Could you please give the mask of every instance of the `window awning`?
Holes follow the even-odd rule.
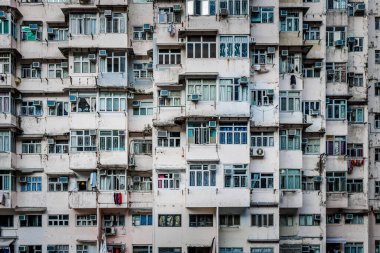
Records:
[[[176,166],[172,165],[158,165],[157,167],[156,165],[156,170],[166,171],[181,170],[186,170],[186,166],[179,166],[181,165]]]
[[[327,237],[326,239],[326,243],[333,244],[345,244],[346,242],[346,240],[344,238],[340,237]]]
[[[178,37],[181,38],[182,38],[189,35],[215,35],[219,32],[218,31],[217,29],[187,29],[183,30],[178,30]]]
[[[219,73],[217,72],[184,72],[186,73],[179,74],[179,80],[186,79],[184,78],[191,79],[197,79],[201,78],[210,79],[216,79],[218,77]]]
[[[10,238],[0,238],[0,247],[9,247],[15,240],[16,239]]]
[[[45,212],[47,208],[45,207],[16,207],[15,210],[16,213],[41,213]]]

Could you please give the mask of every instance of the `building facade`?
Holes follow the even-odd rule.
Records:
[[[380,252],[380,102],[380,46],[378,42],[380,15],[377,1],[319,0],[185,0],[0,0],[0,253],[125,253],[278,253],[349,253]]]

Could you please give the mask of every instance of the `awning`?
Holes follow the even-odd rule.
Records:
[[[185,29],[183,30],[178,30],[178,37],[181,38],[191,35],[215,35],[219,32],[218,31],[217,29]]]
[[[212,79],[216,79],[218,77],[219,73],[217,72],[184,72],[186,73],[179,74],[179,80],[185,79],[186,78],[190,79],[191,78],[196,78]]]
[[[6,238],[0,238],[0,247],[9,247],[11,243],[12,244],[15,240],[16,239]]]
[[[159,165],[154,168],[157,170],[165,171],[180,170],[186,170],[186,168],[187,167],[183,166],[178,165],[180,166],[166,165]]]
[[[345,244],[346,242],[346,240],[344,238],[340,237],[327,237],[326,239],[326,243],[333,244]]]
[[[16,213],[41,213],[45,212],[47,208],[45,207],[16,207],[15,210]]]
[[[84,239],[77,239],[77,242],[81,243],[90,244],[96,244],[97,241],[96,240]]]

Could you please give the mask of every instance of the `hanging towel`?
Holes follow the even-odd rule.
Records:
[[[121,206],[122,202],[122,193],[119,193],[119,203]]]
[[[97,179],[96,180],[97,175],[96,172],[91,172],[90,177],[90,184],[92,188],[95,188],[96,187]]]

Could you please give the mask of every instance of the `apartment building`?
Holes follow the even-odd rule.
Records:
[[[378,34],[380,29],[380,14],[377,1],[319,0],[201,0],[154,0],[0,0],[0,253],[126,253],[186,253],[343,253],[380,252],[380,180],[377,173],[380,160],[380,109],[378,99],[380,95]]]

